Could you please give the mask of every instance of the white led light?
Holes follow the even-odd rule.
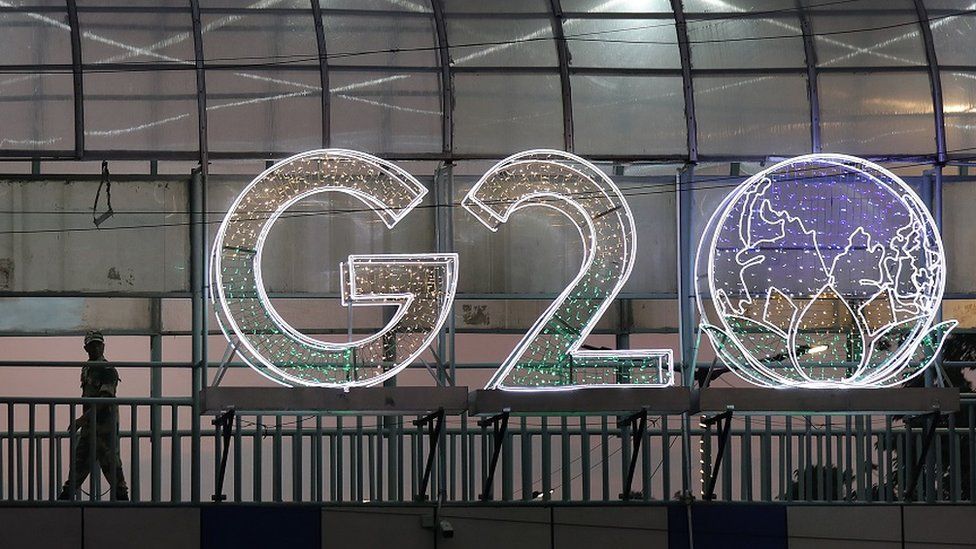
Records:
[[[366,338],[344,343],[329,343],[310,338],[289,325],[275,309],[266,292],[262,274],[262,258],[267,238],[275,222],[293,203],[322,192],[339,192],[354,196],[375,212],[389,229],[393,227],[421,202],[427,190],[420,182],[395,165],[364,153],[335,149],[305,152],[277,163],[254,179],[238,196],[220,226],[215,242],[211,268],[218,321],[226,337],[240,340],[237,350],[245,362],[265,377],[282,384],[339,387],[375,385],[391,377],[411,363],[429,345],[447,319],[457,284],[457,254],[406,254],[352,255],[340,266],[343,306],[398,305],[397,312],[381,331]]]
[[[531,150],[514,155],[500,162],[487,172],[462,200],[463,206],[490,230],[495,231],[516,211],[531,206],[551,207],[568,217],[578,231],[583,244],[583,264],[575,278],[539,318],[497,371],[486,387],[514,390],[557,390],[596,386],[665,386],[673,384],[672,350],[580,350],[581,346],[629,277],[636,258],[636,229],[630,209],[619,188],[601,171],[578,156],[555,150]]]
[[[747,179],[723,200],[707,225],[696,257],[696,292],[703,328],[720,358],[734,372],[750,383],[773,387],[796,386],[819,388],[848,387],[883,387],[899,384],[920,374],[935,359],[955,321],[934,324],[945,286],[945,259],[939,231],[923,203],[906,183],[885,168],[856,157],[836,154],[812,154],[783,161]]]

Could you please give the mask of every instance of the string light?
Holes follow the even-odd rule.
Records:
[[[532,390],[557,390],[596,386],[665,386],[673,384],[672,350],[582,350],[581,346],[629,277],[636,258],[636,228],[630,209],[619,188],[599,169],[577,156],[557,150],[530,150],[508,157],[489,170],[462,200],[462,205],[490,230],[495,231],[519,209],[535,206],[553,208],[569,218],[578,231],[583,244],[583,264],[574,279],[538,319],[487,384],[487,389]]]
[[[945,289],[945,259],[939,230],[920,199],[905,182],[883,167],[849,155],[814,154],[783,161],[746,180],[727,196],[709,221],[699,247],[696,268],[697,299],[703,329],[721,359],[734,372],[750,383],[771,387],[798,386],[820,388],[893,386],[918,375],[935,359],[955,320],[933,324]]]
[[[306,197],[325,192],[340,192],[354,196],[367,205],[391,229],[421,202],[428,189],[399,167],[369,154],[339,149],[308,151],[277,163],[254,179],[235,200],[218,230],[212,261],[217,317],[221,328],[228,340],[239,339],[238,352],[245,362],[268,379],[286,385],[345,387],[375,385],[395,375],[413,361],[429,345],[447,319],[457,285],[457,254],[398,254],[352,255],[340,266],[342,303],[346,306],[398,305],[397,313],[380,332],[356,341],[341,343],[320,342],[297,331],[279,315],[268,296],[263,282],[262,259],[266,240],[276,220],[291,206]]]

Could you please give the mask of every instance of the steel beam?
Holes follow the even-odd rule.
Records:
[[[690,405],[690,393],[687,387],[590,387],[568,391],[529,391],[477,390],[472,393],[469,410],[472,415],[494,415],[507,411],[514,415],[535,415],[558,414],[581,415],[605,415],[628,414],[645,408],[651,413],[681,413],[687,411]]]
[[[559,68],[562,101],[564,146],[565,150],[569,152],[574,152],[573,108],[570,76],[569,72],[570,56],[563,28],[563,15],[560,0],[549,0],[552,29],[554,37]]]
[[[450,53],[444,13],[443,0],[431,0],[438,48],[438,58],[441,75],[442,136],[443,146],[443,152],[450,154],[453,150],[453,118],[454,96]]]
[[[811,152],[818,153],[822,151],[821,138],[819,97],[818,88],[817,57],[813,32],[808,17],[804,12],[802,0],[796,0],[796,10],[803,36],[806,69],[809,107],[810,107]]]
[[[68,20],[70,28],[74,105],[74,131],[75,141],[74,156],[79,159],[83,157],[85,145],[84,140],[84,104],[82,58],[78,12],[75,0],[66,0]]]
[[[695,262],[696,249],[692,242],[693,186],[694,165],[688,164],[676,175],[675,190],[676,201],[678,293],[680,350],[680,361],[682,376],[685,385],[689,387],[693,385],[694,371],[697,358],[695,312]]]
[[[945,126],[941,77],[928,14],[923,0],[914,0],[922,37],[925,49],[932,95],[934,114],[936,146],[936,157],[938,165],[944,165],[947,159],[947,148],[945,134]]]
[[[199,169],[191,177],[189,190],[191,277],[192,315],[192,361],[194,365],[191,376],[192,421],[191,454],[191,501],[200,502],[201,479],[200,454],[201,447],[200,420],[201,406],[199,395],[207,375],[207,283],[208,247],[206,186],[209,162],[207,116],[206,79],[204,67],[203,42],[199,0],[190,0],[194,45],[198,122]]]
[[[693,163],[698,162],[697,125],[695,116],[694,93],[692,74],[692,65],[690,45],[687,30],[687,24],[684,13],[682,0],[670,0],[674,18],[680,59],[685,105],[685,113],[687,133],[688,160]]]
[[[946,413],[958,411],[960,406],[959,390],[954,388],[904,388],[882,389],[873,388],[819,389],[790,388],[786,389],[754,388],[707,387],[701,390],[701,410],[717,412],[734,409],[737,415],[756,413],[760,414],[783,413],[796,415],[809,414],[821,415],[826,414],[880,414],[926,413],[936,409]]]
[[[442,407],[448,414],[457,414],[465,410],[468,404],[468,389],[464,387],[426,387],[412,386],[390,387],[386,386],[342,388],[307,387],[223,387],[206,387],[201,391],[204,409],[208,413],[217,413],[232,407],[240,413],[269,411],[280,412],[354,413],[360,415],[410,415],[435,411]]]
[[[322,128],[322,147],[327,148],[331,146],[331,104],[328,60],[322,9],[319,0],[310,0],[314,22],[318,50],[321,88]]]

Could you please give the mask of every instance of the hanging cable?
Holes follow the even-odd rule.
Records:
[[[94,203],[92,209],[92,220],[96,228],[101,228],[99,226],[114,215],[114,211],[112,207],[111,194],[111,183],[109,170],[107,161],[103,160],[101,168],[101,179],[96,194]],[[103,186],[105,187],[107,207],[106,211],[100,215],[97,214],[100,197]]]

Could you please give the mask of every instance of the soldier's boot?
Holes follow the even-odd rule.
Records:
[[[123,485],[116,488],[115,493],[115,499],[118,501],[129,501],[129,494],[127,486]]]
[[[70,492],[66,486],[62,488],[57,499],[63,501],[69,501],[71,498]]]

